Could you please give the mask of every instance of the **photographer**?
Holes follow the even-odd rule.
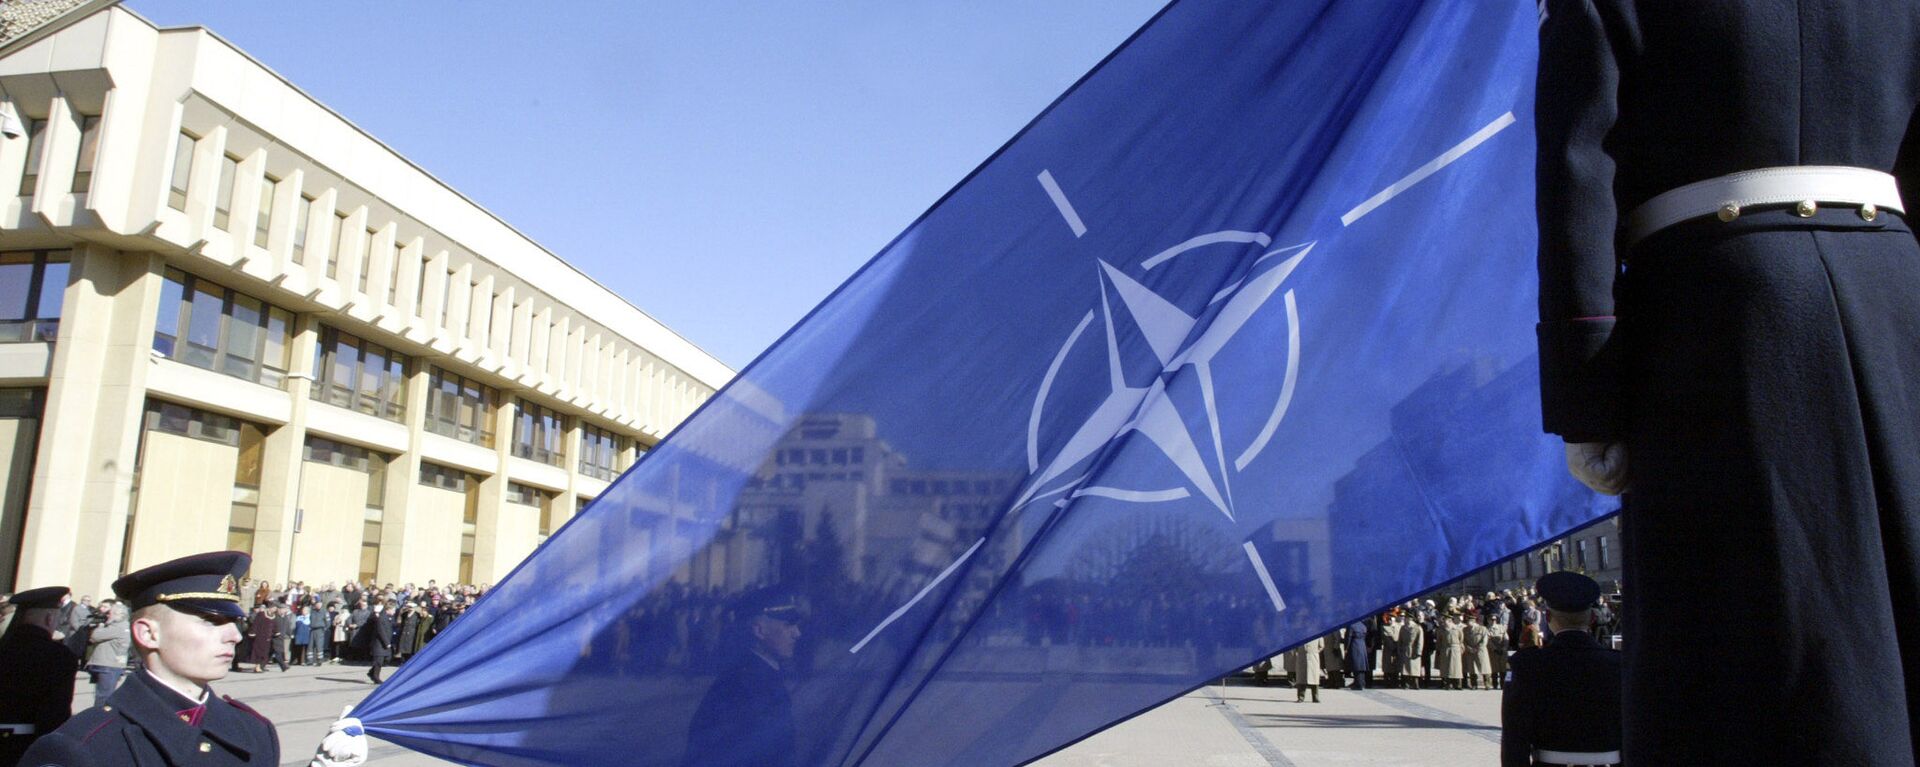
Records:
[[[95,702],[101,702],[111,696],[127,672],[127,664],[131,638],[126,605],[116,600],[110,600],[102,604],[104,609],[89,635],[87,652],[85,656],[85,669],[95,686]]]

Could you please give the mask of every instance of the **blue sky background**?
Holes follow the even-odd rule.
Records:
[[[381,140],[736,369],[741,368],[1160,8],[1165,0],[972,0],[968,2],[664,0],[634,3],[451,1],[280,3],[133,0],[126,5],[161,26],[205,25]]]

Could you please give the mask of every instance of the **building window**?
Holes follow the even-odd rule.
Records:
[[[190,407],[157,400],[148,400],[144,418],[145,429],[236,447],[240,445],[240,422],[236,419],[223,415]]]
[[[478,479],[459,469],[423,461],[420,469],[419,484],[455,492],[465,492],[470,485],[477,484]]]
[[[395,241],[389,250],[391,266],[389,283],[387,287],[386,303],[390,306],[397,304],[397,297],[403,269],[403,264],[402,254],[403,248],[396,237]]]
[[[346,230],[345,223],[349,215],[343,212],[336,212],[333,224],[332,241],[324,275],[329,279],[337,279],[339,262],[343,246],[343,236]]]
[[[72,185],[70,191],[74,193],[85,193],[89,190],[92,170],[96,160],[99,128],[101,118],[96,115],[79,115],[81,134]]]
[[[220,229],[230,229],[230,213],[233,201],[239,158],[229,155],[223,155],[216,192],[216,205],[213,225]]]
[[[184,131],[177,137],[171,174],[168,203],[171,208],[184,212],[187,206],[188,192],[194,153],[197,145],[198,137]]]
[[[1576,568],[1583,571],[1587,568],[1587,556],[1588,542],[1584,538],[1575,542],[1576,560]]]
[[[256,223],[253,242],[258,247],[267,247],[274,199],[280,180],[270,175],[264,175],[259,190],[256,214]]]
[[[291,261],[297,265],[304,265],[305,254],[310,217],[314,198],[303,194],[295,203],[295,208],[293,212],[293,224],[294,228],[291,247]]]
[[[366,294],[368,290],[370,273],[373,267],[372,257],[373,253],[374,240],[377,233],[373,228],[365,231],[365,238],[362,245],[361,266],[357,280],[357,286],[360,294]]]
[[[555,496],[554,492],[522,483],[509,482],[505,499],[510,503],[522,505],[543,507]]]
[[[1609,569],[1610,564],[1609,547],[1609,541],[1607,536],[1604,535],[1598,538],[1598,569],[1603,570]]]
[[[44,119],[33,119],[28,122],[28,143],[19,192],[20,196],[32,196],[35,191],[45,143],[48,121]]]
[[[386,469],[392,457],[370,449],[315,436],[308,436],[304,446],[304,459],[311,462],[355,470],[369,475],[365,506],[370,509],[383,509]]]
[[[69,271],[70,251],[24,251],[20,252],[0,252],[0,343],[44,341],[51,342],[56,338]]]
[[[152,348],[161,355],[194,366],[278,388],[285,379],[292,313],[175,269],[166,270]]]
[[[315,350],[315,381],[309,392],[312,399],[397,422],[404,420],[406,382],[408,362],[406,356],[327,326],[323,326]]]
[[[494,389],[446,371],[436,366],[429,366],[428,410],[424,427],[431,432],[463,441],[488,447],[493,446],[492,422],[494,410],[498,402],[498,394]]]
[[[608,481],[613,480],[624,467],[619,465],[621,455],[631,439],[588,424],[582,429],[580,474]]]
[[[558,466],[563,466],[565,418],[554,411],[520,399],[517,403],[517,416],[515,420],[512,451],[515,456]]]

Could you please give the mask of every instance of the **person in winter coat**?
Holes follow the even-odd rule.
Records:
[[[1287,668],[1290,680],[1296,690],[1296,702],[1305,702],[1310,691],[1314,703],[1320,702],[1318,694],[1322,669],[1321,656],[1325,643],[1322,638],[1315,638],[1292,650],[1287,653]]]

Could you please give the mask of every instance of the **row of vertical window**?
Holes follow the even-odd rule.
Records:
[[[422,461],[419,474],[419,484],[455,492],[464,492],[472,485],[477,485],[479,480],[462,470],[438,464]]]
[[[77,152],[75,170],[69,192],[86,193],[90,187],[92,171],[97,152],[100,117],[96,115],[74,114],[81,127],[81,139]],[[33,195],[38,184],[40,167],[45,150],[45,145],[48,129],[48,119],[35,119],[29,121],[27,127],[28,145],[18,193],[21,197]]]
[[[56,335],[69,273],[70,251],[60,250],[0,252],[0,343],[42,341],[53,341]]]
[[[581,474],[607,481],[613,480],[624,467],[620,465],[620,459],[631,442],[628,438],[589,424],[583,426],[581,443],[582,453],[579,469]]]
[[[171,268],[165,272],[153,344],[154,351],[166,357],[197,367],[278,388],[286,376],[293,314],[257,299]]]
[[[563,440],[566,428],[564,418],[553,410],[519,399],[512,450],[515,456],[558,466],[564,466]]]
[[[405,391],[409,360],[407,356],[328,326],[322,326],[315,352],[314,367],[315,381],[309,393],[312,399],[396,422],[403,422],[405,413]]]
[[[172,434],[237,447],[237,455],[227,540],[229,550],[251,551],[255,534],[261,481],[264,467],[264,444],[266,427],[197,408],[149,399],[143,418],[144,430]],[[134,514],[129,514],[127,544],[131,546],[131,533]]]
[[[333,236],[323,271],[328,279],[338,279],[341,260],[352,255],[363,265],[357,275],[357,288],[361,294],[369,294],[373,244],[379,229],[369,227],[357,241],[356,254],[343,252],[349,245],[346,228],[350,213],[335,210],[331,222]],[[423,314],[428,286],[424,263],[415,265],[420,271],[414,282],[416,312],[443,326],[451,320],[456,291],[476,292],[480,283],[470,276],[462,280],[459,268],[449,268],[440,286],[439,316],[428,318]],[[214,226],[238,236],[245,236],[244,223],[231,220],[241,157],[225,153],[220,160],[214,203]],[[176,138],[168,195],[169,207],[185,212],[193,173],[193,160],[200,137],[183,130]],[[313,225],[315,196],[303,193],[292,203],[290,257],[294,265],[306,265],[309,228]],[[251,234],[254,245],[267,247],[275,198],[283,180],[266,173],[261,184]],[[489,298],[482,296],[468,307],[469,320],[483,329],[493,327],[495,304],[501,296],[497,291]],[[391,260],[385,295],[387,305],[397,305],[405,262],[396,254]]]
[[[487,447],[493,447],[493,414],[500,398],[496,389],[429,364],[429,388],[425,426],[428,431],[462,441]]]

